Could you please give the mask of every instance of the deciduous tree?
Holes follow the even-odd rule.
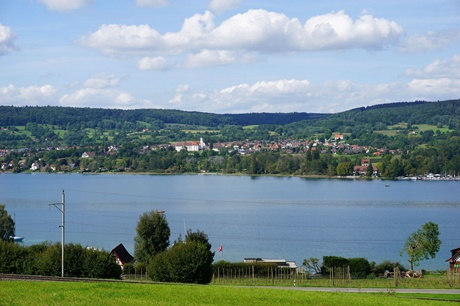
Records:
[[[436,254],[439,250],[441,243],[439,237],[440,233],[437,224],[432,222],[428,222],[424,224],[423,223],[422,227],[408,237],[402,250],[401,255],[405,252],[409,257],[408,261],[410,265],[410,270],[412,271],[414,266],[418,265],[420,261],[424,259],[435,258]]]
[[[5,208],[5,205],[1,204],[0,205],[0,239],[3,240],[10,240],[10,237],[15,235],[14,231],[15,225],[14,221],[8,213]]]
[[[162,211],[152,210],[141,215],[136,229],[137,235],[135,238],[135,256],[138,261],[146,263],[150,258],[167,249],[169,245],[170,229],[167,221]]]

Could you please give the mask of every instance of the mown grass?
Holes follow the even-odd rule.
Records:
[[[229,305],[376,305],[443,305],[451,302],[420,300],[408,297],[400,298],[392,293],[363,293],[315,292],[295,290],[283,290],[271,288],[259,288],[241,287],[158,284],[102,283],[88,283],[78,282],[74,283],[60,282],[36,282],[14,281],[0,281],[0,305],[7,305],[218,305],[222,306]]]
[[[334,280],[334,282],[327,278],[321,279],[296,279],[296,285],[300,287],[330,287],[353,288],[377,288],[424,289],[460,289],[460,279],[450,280],[445,276],[435,276],[429,275],[425,277],[409,279],[399,278],[396,285],[393,279],[376,278],[371,279]],[[271,286],[293,286],[293,280],[273,280],[267,278],[253,279],[214,279],[212,283],[218,285]]]

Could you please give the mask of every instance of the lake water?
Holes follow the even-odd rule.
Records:
[[[206,232],[215,252],[222,244],[224,252],[216,253],[215,260],[241,261],[246,257],[295,260],[300,267],[304,258],[332,255],[347,257],[363,257],[378,263],[384,260],[400,261],[407,266],[407,258],[399,256],[406,238],[428,221],[436,222],[440,228],[442,244],[436,258],[422,262],[420,268],[429,269],[446,269],[451,249],[459,247],[460,213],[459,182],[441,182],[323,179],[309,179],[293,177],[262,177],[207,175],[128,175],[38,174],[0,174],[0,203],[5,204],[8,212],[16,217],[16,234],[25,237],[24,244],[29,245],[46,241],[61,242],[61,212],[48,204],[61,202],[62,189],[66,196],[66,241],[111,250],[121,242],[133,254],[135,230],[140,214],[155,209],[164,210],[171,229],[171,243],[187,229],[200,230]]]

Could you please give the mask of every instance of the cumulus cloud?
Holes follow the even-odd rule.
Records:
[[[425,34],[414,34],[408,37],[403,41],[399,47],[400,52],[412,52],[410,53],[442,49],[442,48],[455,42],[460,40],[460,30],[456,29],[449,29],[436,32],[432,31]]]
[[[117,108],[135,108],[138,106],[133,96],[127,93],[114,89],[88,88],[82,88],[71,93],[63,95],[59,100],[59,103],[63,106],[90,107]]]
[[[203,50],[196,54],[191,54],[187,56],[184,62],[184,66],[189,68],[202,67],[212,66],[223,65],[231,64],[237,61],[237,57],[235,52],[223,50]]]
[[[15,43],[15,36],[14,34],[8,26],[5,26],[0,23],[0,56],[5,55],[17,49],[17,47]]]
[[[144,7],[161,7],[166,6],[170,3],[169,2],[168,0],[136,0],[136,2],[137,6]]]
[[[191,87],[187,84],[181,84],[177,86],[175,96],[169,100],[168,103],[174,105],[174,107],[183,107],[183,102],[188,103],[192,102],[192,104],[196,104],[196,97],[200,95],[201,94],[189,94],[190,88]]]
[[[49,100],[55,93],[56,91],[54,87],[50,85],[46,85],[40,86],[34,85],[26,87],[17,87],[11,84],[5,87],[0,87],[0,100],[4,106],[7,104],[24,106],[27,105],[48,105],[50,101]]]
[[[359,107],[401,101],[426,100],[430,101],[448,99],[460,95],[460,80],[442,78],[440,79],[414,79],[404,83],[363,84],[348,80],[328,81],[321,83],[314,83],[308,80],[288,79],[256,82],[252,84],[239,84],[218,90],[205,92],[194,92],[189,89],[183,92],[177,92],[169,102],[180,109],[220,113],[274,112],[299,112],[332,113],[344,111]]]
[[[101,88],[114,87],[118,86],[120,82],[120,78],[119,78],[112,74],[111,75],[101,74],[97,74],[85,81],[83,85],[84,87],[95,88]]]
[[[406,75],[418,78],[460,78],[460,55],[455,55],[450,59],[446,60],[442,60],[438,59],[428,65],[422,69],[409,69],[406,71]]]
[[[408,85],[409,90],[423,99],[432,99],[439,100],[440,96],[447,99],[453,97],[458,97],[460,93],[460,79],[439,78],[437,79],[415,79],[411,81]]]
[[[137,62],[137,68],[140,70],[160,70],[160,71],[168,69],[168,64],[165,58],[163,57],[144,57]]]
[[[290,18],[283,14],[260,10],[250,10],[245,13],[234,15],[217,26],[214,23],[214,15],[208,11],[203,14],[197,14],[185,20],[180,31],[161,34],[156,30],[147,25],[123,25],[117,24],[103,25],[95,32],[81,38],[80,42],[85,46],[97,49],[106,54],[153,53],[151,52],[176,54],[197,50],[224,50],[233,51],[238,50],[262,52],[296,52],[357,48],[378,50],[398,41],[403,32],[403,28],[395,22],[367,15],[361,15],[356,21],[342,11],[316,16],[309,19],[303,24],[296,18]]]
[[[91,3],[92,0],[37,0],[40,2],[45,5],[50,10],[62,11],[66,11],[75,10],[80,8]]]
[[[219,13],[221,13],[230,9],[234,8],[237,4],[241,2],[241,0],[211,0],[209,4],[209,9],[214,12]]]

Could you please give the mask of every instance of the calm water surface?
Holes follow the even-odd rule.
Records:
[[[406,258],[399,255],[407,236],[430,220],[440,225],[442,248],[435,259],[422,262],[420,267],[427,269],[443,269],[447,266],[445,260],[451,256],[449,250],[460,246],[459,230],[460,204],[459,193],[460,182],[425,182],[365,180],[313,179],[289,177],[264,177],[201,175],[93,175],[71,174],[0,174],[0,203],[4,203],[9,213],[16,216],[16,233],[25,237],[24,243],[28,245],[45,241],[61,242],[61,212],[48,204],[60,202],[63,189],[66,196],[66,241],[110,250],[120,243],[124,244],[131,253],[134,248],[135,227],[141,214],[154,209],[164,209],[171,229],[171,243],[187,229],[201,230],[207,233],[215,251],[222,244],[224,252],[216,253],[215,260],[241,261],[246,257],[279,258],[296,261],[300,266],[304,258],[331,255],[347,257],[364,257],[371,261],[380,262],[387,259],[407,263]]]

